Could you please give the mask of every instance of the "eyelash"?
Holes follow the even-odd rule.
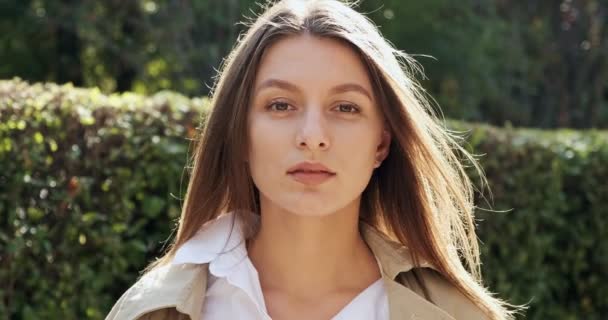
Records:
[[[285,104],[289,106],[289,103],[282,101],[273,101],[265,108],[268,110],[272,112],[284,112],[289,110],[272,110],[272,107],[278,104]],[[355,111],[347,112],[343,112],[346,113],[355,114],[360,112],[360,108],[356,105],[351,103],[342,103],[338,104],[338,107],[345,106],[351,107]]]

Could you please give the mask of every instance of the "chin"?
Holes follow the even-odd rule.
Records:
[[[288,214],[304,217],[322,217],[329,216],[339,211],[350,202],[346,199],[342,198],[340,194],[323,192],[318,190],[312,191],[290,191],[282,190],[273,190],[268,193],[276,196],[270,197],[266,197],[264,192],[260,193],[262,205],[266,204],[266,206],[280,208]]]

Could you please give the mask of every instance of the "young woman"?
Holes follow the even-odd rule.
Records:
[[[415,61],[391,47],[368,19],[340,1],[321,0],[317,1],[281,1],[267,8],[240,40],[224,64],[212,95],[212,108],[194,155],[192,171],[176,238],[167,253],[149,267],[144,275],[116,303],[107,319],[511,319],[514,315],[510,305],[492,296],[482,284],[479,271],[479,255],[473,219],[472,187],[455,152],[465,155],[480,170],[475,161],[436,120],[420,86],[414,81]]]

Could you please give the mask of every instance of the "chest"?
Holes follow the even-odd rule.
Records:
[[[359,300],[362,305],[366,302],[356,298],[361,294],[355,291],[346,292],[327,295],[308,301],[291,298],[283,294],[276,292],[265,292],[264,297],[267,313],[274,320],[282,320],[287,319],[291,320],[320,319],[329,319],[352,318],[355,312],[356,306],[353,305]]]
[[[202,319],[215,319],[217,315],[223,318],[253,320],[312,319],[325,319],[340,320],[351,319],[388,320],[388,299],[381,279],[363,290],[345,290],[321,296],[315,296],[308,299],[294,298],[276,291],[268,290],[262,291],[257,281],[234,281],[234,279],[218,278],[211,276],[211,280],[205,296],[203,310]]]

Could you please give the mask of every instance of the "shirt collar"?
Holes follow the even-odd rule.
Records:
[[[247,252],[242,232],[243,228],[242,223],[235,212],[229,212],[206,224],[194,236],[178,249],[172,262],[173,265],[186,264],[201,264],[210,263],[209,269],[216,276],[226,275],[233,267],[243,261],[247,256]],[[415,267],[425,267],[434,268],[433,265],[424,260],[420,261],[419,265],[415,266],[410,250],[405,246],[391,239],[376,228],[364,222],[360,222],[362,236],[379,263],[382,272],[391,279],[395,279],[401,272],[406,272]]]
[[[213,263],[213,270],[220,270],[222,273],[242,261],[247,255],[246,248],[244,244],[241,223],[234,212],[229,212],[206,224],[190,239],[178,249],[172,261],[172,265],[189,264],[198,264]]]
[[[172,262],[174,266],[185,264],[208,264],[208,272],[217,278],[223,278],[233,286],[241,289],[255,302],[257,307],[262,311],[266,309],[265,303],[260,285],[258,281],[258,273],[249,260],[243,232],[243,227],[238,215],[233,212],[229,212],[208,223],[192,238],[185,243],[177,252]]]
[[[240,240],[236,231],[232,242],[231,237],[217,237],[227,227],[234,225],[240,226],[231,213],[218,218],[201,229],[192,239],[188,241],[177,251],[174,259],[171,264],[160,267],[146,274],[128,291],[113,319],[136,319],[142,315],[152,311],[173,306],[179,311],[190,316],[194,320],[200,320],[201,311],[203,306],[201,302],[205,295],[210,261],[217,257],[226,243],[229,249],[235,240]],[[391,240],[380,231],[368,224],[362,222],[361,228],[362,236],[379,262],[389,298],[390,314],[391,319],[418,318],[439,319],[453,319],[434,305],[399,283],[392,281],[402,272],[406,272],[415,267],[409,250],[398,242]],[[222,241],[210,241],[208,245],[204,245],[207,236],[212,234]],[[422,261],[420,267],[433,267],[428,263]],[[214,222],[223,227],[213,228]],[[213,232],[205,234],[204,230]]]

